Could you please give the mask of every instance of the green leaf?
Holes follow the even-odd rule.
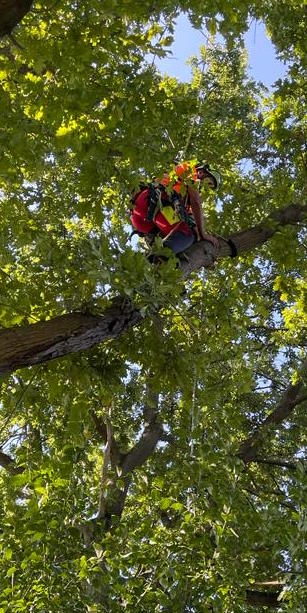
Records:
[[[166,510],[171,507],[172,503],[172,499],[170,498],[162,498],[159,503],[160,509],[162,510]]]

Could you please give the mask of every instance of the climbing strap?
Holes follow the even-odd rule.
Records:
[[[161,197],[162,190],[160,189],[164,186],[156,186],[151,182],[148,187],[148,209],[146,219],[148,221],[153,221],[156,215],[162,204]]]
[[[227,241],[230,247],[231,251],[230,257],[233,258],[237,256],[238,254],[238,250],[235,244],[232,240],[233,239],[228,239]]]
[[[186,223],[190,228],[193,228],[196,224],[193,217],[189,215],[186,209],[186,197],[184,200],[181,195],[178,194],[174,191],[173,190],[170,197],[172,205],[174,208],[180,219]],[[163,209],[162,212],[163,214]]]
[[[156,185],[152,183],[148,185],[148,209],[146,219],[148,221],[153,221],[159,210],[163,213],[163,208],[167,214],[167,209],[171,206],[175,213],[181,221],[183,221],[191,228],[195,226],[195,222],[192,216],[188,214],[185,206],[186,202],[181,195],[173,191],[169,195],[166,191],[165,187],[162,184]],[[167,215],[165,215],[171,224],[176,222],[176,218],[173,220],[169,219]],[[165,200],[162,199],[162,194],[166,194]]]
[[[230,256],[232,258],[236,257],[238,254],[238,250],[236,245],[232,239],[227,239],[218,234],[215,233],[215,236],[225,242],[229,245],[231,251]]]

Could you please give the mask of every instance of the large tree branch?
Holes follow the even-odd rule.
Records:
[[[306,375],[307,369],[307,360],[302,364],[301,375],[301,379],[294,385],[291,384],[285,391],[282,396],[274,411],[272,411],[261,425],[241,444],[238,455],[246,463],[253,461],[256,456],[260,444],[270,428],[274,429],[286,419],[290,416],[295,407],[307,400],[307,394],[305,388],[305,384],[303,379]]]
[[[144,431],[140,439],[129,452],[125,454],[120,454],[117,450],[118,458],[118,465],[114,468],[123,484],[119,489],[117,482],[117,476],[113,477],[113,483],[109,489],[108,497],[103,497],[103,506],[102,508],[100,503],[98,518],[105,518],[109,530],[112,523],[112,516],[121,517],[131,481],[133,471],[143,465],[153,452],[158,442],[163,434],[163,429],[158,419],[159,405],[159,394],[151,390],[149,381],[146,391],[146,399],[143,411],[145,422],[145,426]],[[109,432],[107,439],[110,443],[110,451],[112,454],[112,448],[116,443]],[[103,491],[100,497],[102,500]],[[103,510],[103,515],[101,512],[101,507]]]
[[[13,29],[23,18],[30,10],[33,0],[0,0],[0,38],[11,33]]]
[[[144,408],[144,416],[146,420],[144,431],[139,441],[125,456],[122,461],[122,469],[123,475],[126,475],[145,463],[148,458],[153,452],[158,442],[163,434],[163,428],[158,419],[158,401],[159,395],[147,389],[147,402]]]
[[[117,337],[142,320],[139,310],[126,300],[118,299],[99,316],[93,316],[80,313],[72,313],[56,317],[50,320],[16,328],[7,329],[0,332],[0,374],[11,372],[20,367],[37,364],[75,352],[84,350],[112,338]],[[306,217],[307,208],[300,205],[291,205],[283,209],[276,211],[260,225],[234,234],[229,237],[236,246],[239,255],[265,243],[282,226],[299,223]],[[215,259],[231,256],[231,248],[226,239],[220,239],[218,251],[209,242],[205,241],[196,244],[188,250],[188,260],[180,262],[184,278],[189,276],[191,272],[204,267],[210,267]]]
[[[256,456],[250,461],[252,462],[266,465],[271,466],[285,468],[289,470],[297,470],[298,466],[298,464],[297,463],[293,463],[275,458],[261,458],[257,456]]]
[[[271,608],[278,608],[282,605],[278,599],[280,592],[266,591],[246,590],[246,601],[248,605],[252,606],[261,607],[265,606]]]
[[[1,451],[0,452],[0,466],[1,466],[10,473],[16,475],[14,474],[19,474],[23,472],[25,468],[16,466],[15,460],[8,455]]]
[[[223,258],[232,255],[232,250],[230,244],[226,241],[231,240],[236,247],[238,255],[252,251],[266,242],[282,227],[289,225],[295,225],[307,218],[307,205],[293,204],[281,209],[275,210],[271,215],[264,219],[262,223],[258,225],[245,230],[242,230],[229,236],[228,239],[220,240],[217,259]],[[188,250],[189,257],[189,261],[184,261],[181,266],[185,277],[189,276],[192,272],[203,267],[210,267],[216,256],[213,248],[208,248],[207,242],[199,242]]]
[[[27,366],[45,362],[72,353],[87,349],[104,341],[118,336],[142,320],[141,314],[132,304],[125,300],[115,302],[105,310],[102,316],[95,316],[79,313],[71,313],[56,317],[48,321],[43,321],[36,324],[0,331],[0,374],[4,374],[22,366]]]

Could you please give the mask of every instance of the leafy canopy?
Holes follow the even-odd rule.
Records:
[[[143,310],[144,322],[121,337],[89,351],[18,372],[1,380],[1,518],[0,611],[97,612],[125,611],[249,612],[258,591],[268,594],[265,582],[277,582],[280,610],[303,612],[305,602],[306,468],[304,464],[306,391],[301,366],[306,345],[306,249],[303,226],[283,228],[265,247],[188,279],[185,290],[174,259],[154,270],[134,242],[129,241],[130,228],[126,213],[130,193],[141,177],[159,176],[180,151],[188,158],[205,159],[223,173],[223,187],[217,199],[204,191],[207,229],[222,236],[256,225],[274,209],[303,199],[307,173],[304,146],[305,29],[303,7],[298,1],[270,2],[175,0],[133,2],[129,0],[61,2],[44,4],[37,2],[14,33],[18,46],[5,37],[0,42],[0,210],[0,321],[3,328],[45,320],[73,311],[99,314],[116,295],[127,296]],[[186,11],[195,26],[207,26],[211,37],[193,62],[193,80],[188,84],[158,73],[154,58],[168,54],[178,11]],[[250,19],[263,19],[281,58],[287,61],[288,74],[269,92],[248,77],[242,38]],[[255,462],[243,462],[239,448],[276,408],[287,391],[299,390],[284,420],[261,433]],[[224,35],[223,45],[217,43],[217,34]]]

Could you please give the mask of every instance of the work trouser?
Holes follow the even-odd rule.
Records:
[[[196,237],[194,233],[189,234],[185,234],[179,231],[174,233],[164,242],[164,246],[172,250],[176,254],[183,252],[187,249],[196,241]]]

